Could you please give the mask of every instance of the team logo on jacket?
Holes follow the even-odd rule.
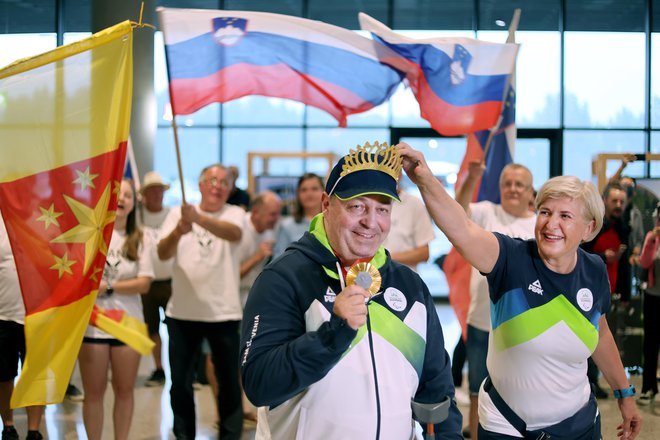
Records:
[[[538,279],[532,283],[528,286],[528,290],[529,290],[539,295],[543,295],[543,290],[539,280]]]
[[[237,44],[243,37],[247,33],[246,29],[247,25],[247,20],[245,19],[233,17],[217,17],[213,19],[213,37],[218,44],[225,46],[232,46]]]
[[[334,291],[329,287],[328,287],[326,292],[324,296],[324,301],[328,303],[334,303],[336,299],[336,295]]]
[[[578,305],[583,311],[587,312],[591,310],[593,306],[593,295],[589,288],[583,288],[577,291],[576,297],[576,301]]]
[[[407,305],[407,300],[404,294],[399,290],[392,287],[388,287],[383,294],[385,301],[390,308],[396,311],[402,311],[406,309]]]

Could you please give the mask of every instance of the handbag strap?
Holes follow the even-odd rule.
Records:
[[[484,383],[484,389],[488,394],[492,402],[505,419],[526,439],[527,428],[526,424],[509,406],[503,399],[493,385],[490,376],[487,376]]]

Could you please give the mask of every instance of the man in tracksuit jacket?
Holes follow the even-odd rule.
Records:
[[[259,407],[256,439],[414,439],[414,427],[410,402],[435,403],[450,399],[449,418],[433,427],[440,439],[460,439],[462,419],[455,403],[449,355],[445,352],[442,331],[429,290],[419,276],[407,267],[393,261],[381,245],[389,231],[392,200],[398,200],[395,183],[401,168],[391,164],[397,162],[398,154],[394,148],[368,144],[340,160],[330,175],[322,201],[322,212],[311,222],[310,231],[265,269],[252,287],[244,313],[240,363],[245,391],[250,400]],[[346,286],[347,271],[356,263],[370,263],[383,280],[374,295],[356,284]]]

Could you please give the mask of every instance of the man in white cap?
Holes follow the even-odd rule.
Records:
[[[140,192],[141,196],[141,203],[139,213],[139,218],[148,243],[153,244],[153,252],[152,259],[154,267],[154,279],[147,294],[141,295],[145,322],[148,328],[149,336],[155,344],[153,354],[155,368],[144,384],[148,387],[162,386],[165,382],[165,376],[161,360],[162,344],[159,333],[160,319],[160,309],[165,310],[171,294],[172,260],[161,261],[157,256],[156,246],[162,225],[170,210],[169,208],[163,206],[164,192],[171,187],[163,182],[160,175],[153,170],[145,174]]]
[[[441,326],[428,288],[414,271],[392,260],[382,244],[389,232],[392,203],[400,202],[396,188],[402,159],[395,148],[377,144],[359,147],[337,163],[330,174],[322,200],[322,212],[313,219],[308,232],[265,268],[255,282],[248,297],[243,319],[240,363],[246,395],[259,409],[256,439],[404,439],[415,437],[411,402],[433,404],[445,408],[446,419],[433,427],[439,439],[461,439],[461,415],[455,403],[449,356],[445,350]],[[438,422],[441,417],[423,421]]]

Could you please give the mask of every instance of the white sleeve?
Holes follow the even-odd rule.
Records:
[[[228,210],[227,208],[218,219],[229,222],[234,224],[244,231],[245,226],[246,216],[246,212],[239,207],[233,206],[228,206]]]
[[[153,261],[153,249],[156,245],[151,236],[147,234],[143,234],[143,238],[138,250],[139,255],[138,264],[138,270],[137,277],[148,277],[152,279],[154,278]]]
[[[411,206],[415,220],[415,226],[413,229],[413,236],[414,246],[418,247],[429,244],[435,237],[433,226],[430,216],[424,204],[416,197],[411,197]]]
[[[181,211],[180,207],[175,207],[170,210],[161,227],[159,233],[158,238],[156,244],[165,237],[169,235],[174,229],[177,225],[181,217]]]

